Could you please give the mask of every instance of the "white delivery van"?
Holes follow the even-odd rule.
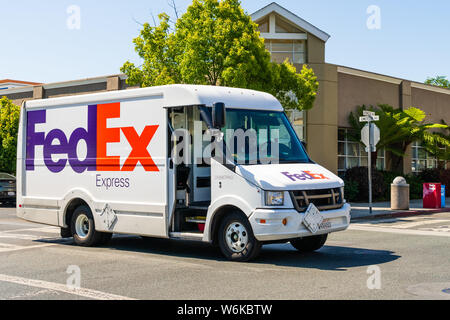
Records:
[[[290,242],[297,249],[304,252],[316,250],[323,246],[329,233],[344,230],[350,225],[350,207],[344,199],[343,180],[311,160],[288,120],[279,101],[269,94],[250,90],[224,87],[185,85],[164,86],[27,101],[22,105],[18,142],[17,169],[17,216],[30,221],[61,227],[61,237],[73,237],[76,245],[91,246],[107,242],[113,233],[165,238],[203,241],[218,245],[227,258],[236,261],[250,260],[257,255],[262,245],[277,242]],[[236,149],[222,160],[204,157],[205,140],[197,135],[210,134],[210,140],[222,143],[221,150],[228,150],[233,141],[225,133],[234,129],[256,129],[259,146],[275,143],[270,135],[275,129],[278,133],[278,161],[266,163],[259,159],[259,149],[251,152],[245,147],[243,164],[236,161]],[[172,158],[177,154],[188,160],[200,160],[180,163]],[[183,139],[189,149],[175,150]],[[181,138],[173,133],[182,130],[189,133]]]

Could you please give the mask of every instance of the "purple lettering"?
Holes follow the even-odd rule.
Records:
[[[46,123],[46,110],[38,110],[36,111],[29,111],[27,114],[27,135],[26,158],[26,170],[30,171],[34,171],[35,167],[34,161],[35,159],[35,146],[44,144],[45,134],[42,132],[35,132],[35,125],[39,123]]]
[[[58,173],[62,171],[65,167],[68,159],[61,159],[55,162],[53,161],[52,156],[54,154],[67,154],[67,148],[68,144],[67,139],[63,131],[58,129],[54,129],[48,133],[45,139],[43,151],[44,157],[44,162],[47,167],[50,171],[54,173]],[[53,143],[54,139],[59,140],[59,145],[54,145]]]
[[[288,172],[282,172],[283,176],[284,175],[293,181],[296,181],[296,179],[292,177],[296,176],[294,175],[292,175]]]

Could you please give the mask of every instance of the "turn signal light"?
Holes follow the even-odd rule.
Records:
[[[287,224],[287,220],[285,217],[282,221],[283,225],[286,226]]]

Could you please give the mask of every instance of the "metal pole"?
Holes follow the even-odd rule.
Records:
[[[369,123],[369,138],[368,157],[368,168],[369,196],[369,211],[371,215],[372,213],[372,178],[371,169],[372,165],[371,162],[371,158],[373,139],[373,132],[372,124],[369,119],[368,125]]]

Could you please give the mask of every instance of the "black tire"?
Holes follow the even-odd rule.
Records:
[[[295,248],[300,252],[305,253],[312,252],[318,250],[323,247],[327,239],[328,235],[329,234],[324,234],[322,235],[305,237],[303,238],[297,238],[290,241],[291,245]]]
[[[85,205],[81,205],[76,208],[72,216],[71,223],[71,231],[74,241],[77,245],[84,246],[88,247],[95,246],[101,243],[103,235],[102,233],[95,230],[95,225],[92,213],[89,207]],[[76,226],[78,218],[85,221],[85,223],[81,224],[87,227],[83,230],[86,232],[82,234],[83,231],[78,228],[78,232]]]
[[[222,253],[228,260],[240,262],[250,261],[258,255],[261,249],[262,244],[255,238],[250,224],[247,218],[242,213],[235,211],[226,215],[221,221],[218,232],[218,243]],[[241,242],[242,236],[247,239],[244,243],[241,243],[242,247],[241,251],[238,252],[230,247],[227,241],[228,237],[230,242],[237,244]],[[233,232],[232,236],[228,236],[227,233],[228,228],[232,228],[233,223],[240,226],[240,230],[244,230],[241,235]],[[237,237],[240,241],[233,241],[233,236]]]
[[[73,235],[71,229],[72,228],[60,228],[60,234],[63,239],[67,238],[71,238]]]

